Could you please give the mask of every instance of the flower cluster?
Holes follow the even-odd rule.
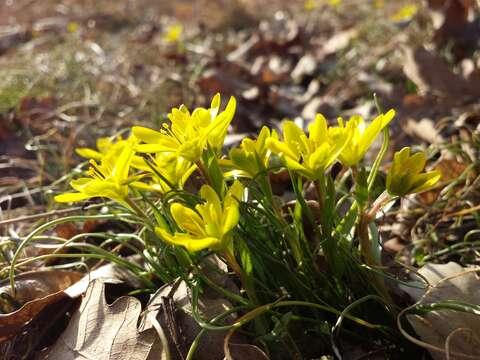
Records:
[[[57,202],[73,202],[95,197],[104,197],[112,200],[132,211],[142,211],[133,200],[132,193],[145,192],[162,196],[181,192],[193,174],[203,175],[205,184],[201,188],[194,202],[188,203],[174,196],[169,197],[168,206],[171,221],[155,228],[155,232],[167,243],[182,246],[192,252],[208,248],[215,251],[223,251],[231,246],[235,228],[240,220],[240,202],[248,201],[245,186],[237,179],[246,178],[253,182],[259,177],[268,179],[272,157],[277,158],[284,168],[304,179],[315,182],[321,181],[332,165],[338,160],[346,170],[351,169],[355,174],[370,146],[395,115],[393,110],[381,114],[367,125],[362,117],[355,115],[345,122],[339,117],[337,126],[329,126],[325,117],[320,114],[308,125],[308,133],[292,121],[285,121],[280,134],[266,127],[262,128],[256,139],[244,138],[239,147],[231,149],[226,156],[223,152],[224,140],[235,113],[236,105],[235,98],[231,97],[223,112],[219,93],[213,99],[209,108],[198,108],[191,112],[183,105],[172,110],[162,128],[158,131],[143,127],[134,126],[129,137],[102,138],[97,141],[97,149],[77,148],[78,155],[91,159],[87,176],[73,180],[69,185],[77,191],[56,196]],[[387,176],[387,191],[391,197],[398,197],[430,188],[440,179],[436,171],[422,173],[426,162],[424,153],[410,154],[410,149],[406,148],[395,154],[393,164]]]

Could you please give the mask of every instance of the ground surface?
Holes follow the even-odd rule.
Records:
[[[428,149],[430,168],[438,168],[444,176],[440,187],[404,202],[385,215],[380,228],[384,237],[386,262],[396,256],[410,265],[420,265],[427,260],[444,262],[452,259],[464,265],[479,265],[477,249],[480,195],[478,168],[480,117],[480,26],[478,5],[473,1],[428,1],[409,13],[404,7],[409,1],[394,2],[346,0],[335,6],[326,1],[276,1],[268,2],[248,0],[186,1],[72,1],[0,0],[0,227],[3,276],[18,242],[9,240],[23,236],[40,223],[54,217],[41,214],[58,209],[51,196],[68,188],[68,172],[81,161],[73,151],[78,146],[93,146],[96,138],[117,133],[134,124],[158,128],[171,107],[184,103],[190,106],[205,105],[214,93],[221,92],[224,97],[235,95],[239,103],[229,142],[234,144],[266,123],[276,128],[285,118],[296,119],[301,125],[320,111],[334,124],[336,117],[358,114],[371,119],[377,112],[373,94],[384,109],[394,108],[397,112],[391,135],[392,151],[411,145]],[[54,231],[65,238],[81,230],[63,225]],[[168,39],[169,32],[177,25],[183,26],[178,39]],[[474,244],[465,249],[448,251],[466,239]],[[34,256],[40,253],[32,247],[24,256]],[[22,270],[36,269],[42,264],[36,262]],[[391,153],[384,164],[387,169]]]

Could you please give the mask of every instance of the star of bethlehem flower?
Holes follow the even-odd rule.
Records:
[[[231,232],[238,223],[240,215],[239,210],[239,200],[241,202],[244,189],[240,182],[236,181],[228,190],[222,203],[216,192],[208,185],[203,185],[200,191],[200,196],[204,202],[195,206],[195,210],[178,203],[171,204],[170,210],[173,218],[178,226],[182,231],[172,234],[168,231],[159,227],[155,229],[157,234],[165,241],[171,244],[185,247],[189,251],[193,252],[202,250],[208,248],[217,251],[226,250],[231,243]]]
[[[283,127],[283,141],[271,137],[267,139],[267,146],[274,154],[278,155],[288,169],[296,172],[306,177],[311,180],[316,180],[320,178],[328,167],[333,164],[345,147],[351,138],[351,132],[345,132],[339,133],[334,139],[331,135],[332,130],[328,128],[326,119],[321,114],[317,114],[313,122],[308,125],[309,135],[308,137],[301,128],[291,121],[284,122]]]
[[[235,169],[231,173],[242,176],[253,178],[261,171],[265,171],[268,166],[271,152],[267,147],[267,140],[270,138],[278,140],[278,135],[274,129],[271,133],[269,127],[263,126],[256,140],[247,138],[242,140],[239,148],[232,149],[229,153],[230,160],[225,160],[222,164]]]
[[[157,153],[153,156],[151,156],[151,160],[148,164],[146,159],[140,156],[134,156],[132,163],[132,167],[142,171],[149,175],[144,177],[148,177],[151,181],[147,183],[138,181],[133,182],[131,186],[141,189],[151,191],[156,191],[161,193],[165,193],[169,191],[173,188],[182,189],[185,183],[196,168],[196,165],[182,157],[178,158],[174,153]]]
[[[347,133],[351,133],[350,139],[347,145],[344,147],[339,155],[339,159],[344,166],[353,166],[360,162],[368,149],[384,127],[388,125],[395,115],[395,111],[390,109],[386,114],[382,114],[376,117],[367,127],[364,120],[360,115],[356,115],[352,116],[345,125],[341,117],[339,120],[339,127],[335,127],[331,128],[331,134],[333,138],[343,139]]]
[[[220,95],[218,94],[213,98],[209,109],[201,108],[195,109],[192,113],[183,105],[178,108],[174,108],[168,116],[171,124],[164,124],[163,130],[157,131],[142,127],[134,126],[132,130],[134,135],[139,139],[145,143],[138,146],[136,151],[145,153],[166,152],[175,153],[178,157],[182,157],[194,163],[199,160],[208,143],[215,151],[220,152],[229,126],[233,118],[236,107],[236,101],[234,97],[231,97],[224,111],[220,112]]]
[[[387,175],[386,183],[387,191],[394,196],[403,196],[423,191],[428,189],[435,185],[439,180],[441,176],[439,171],[422,172],[426,164],[426,160],[424,152],[418,152],[410,156],[410,147],[406,147],[395,153],[392,165]]]
[[[116,147],[110,147],[100,159],[100,163],[93,159],[90,160],[90,167],[87,173],[90,177],[82,177],[71,181],[70,186],[78,192],[65,193],[55,196],[55,201],[60,202],[75,202],[95,197],[104,197],[115,201],[129,208],[131,208],[126,200],[128,195],[129,171],[134,154],[135,138],[130,138],[122,147],[120,153]]]

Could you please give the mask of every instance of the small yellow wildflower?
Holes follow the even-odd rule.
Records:
[[[236,107],[236,101],[234,97],[231,97],[224,111],[219,113],[220,103],[220,95],[216,94],[212,100],[210,109],[200,108],[195,109],[191,115],[187,108],[183,105],[179,108],[174,108],[168,116],[172,125],[165,124],[163,129],[156,131],[147,128],[136,126],[132,129],[133,133],[137,138],[146,143],[138,146],[136,151],[147,153],[165,152],[176,153],[178,157],[182,157],[194,163],[200,159],[201,155],[208,143],[215,151],[220,152],[229,126],[233,118]]]
[[[401,22],[408,21],[415,16],[418,11],[418,6],[415,4],[412,4],[404,6],[393,15],[391,16],[391,20],[397,22]]]
[[[268,166],[271,152],[267,147],[267,141],[269,138],[278,139],[278,135],[274,129],[271,133],[269,127],[263,126],[256,140],[247,138],[242,140],[240,147],[232,149],[229,153],[232,165],[243,172],[242,175],[253,178],[260,172],[265,170]]]
[[[410,156],[410,147],[406,147],[395,153],[393,163],[391,168],[387,175],[386,186],[389,193],[395,196],[403,196],[423,191],[431,187],[439,180],[441,176],[439,171],[433,171],[422,173],[426,163],[426,160],[424,152],[419,152]]]
[[[185,183],[197,167],[189,161],[183,158],[179,158],[173,153],[158,153],[152,158],[151,167],[149,166],[144,158],[139,156],[135,156],[132,162],[132,167],[143,171],[149,174],[152,181],[148,183],[136,181],[132,183],[133,187],[150,191],[157,191],[163,193],[165,193],[173,189],[170,187],[174,185],[175,188],[182,189]]]
[[[339,127],[331,128],[331,137],[336,138],[343,139],[347,133],[351,133],[352,135],[347,145],[342,150],[339,156],[339,159],[344,166],[352,166],[357,164],[362,159],[366,152],[383,128],[388,125],[395,115],[394,110],[390,110],[386,114],[382,114],[373,120],[369,126],[366,126],[363,117],[356,115],[352,116],[344,126],[343,120],[339,117]]]
[[[168,43],[177,43],[180,39],[182,35],[183,31],[183,26],[180,24],[173,24],[168,27],[166,32],[163,37],[164,41]]]
[[[286,121],[283,126],[283,142],[273,138],[267,139],[267,146],[271,151],[279,156],[287,168],[297,172],[312,180],[319,179],[327,168],[337,159],[339,155],[344,149],[352,135],[347,132],[340,134],[334,140],[330,135],[326,120],[321,114],[317,114],[315,120],[309,124],[308,128],[310,133],[309,138],[293,121]]]
[[[178,226],[183,232],[176,232],[173,235],[164,229],[159,227],[155,229],[157,234],[165,241],[174,245],[184,246],[188,250],[192,252],[198,251],[207,248],[218,251],[222,251],[230,245],[231,239],[231,232],[239,221],[239,201],[241,201],[244,189],[241,183],[236,181],[229,189],[222,204],[222,202],[216,192],[208,185],[203,185],[200,191],[200,196],[205,202],[196,206],[195,211],[177,202],[171,205],[170,210],[173,218]]]
[[[126,201],[128,195],[129,171],[132,160],[134,156],[134,141],[133,139],[124,145],[119,155],[116,148],[113,147],[102,156],[99,164],[93,159],[89,161],[91,165],[88,172],[89,178],[84,177],[70,181],[71,187],[78,192],[66,193],[55,196],[56,202],[74,202],[96,197],[105,197],[115,201],[127,207],[130,207]]]
[[[76,22],[69,22],[67,25],[67,30],[69,33],[73,33],[77,32],[80,27],[80,25]]]
[[[304,3],[304,8],[306,11],[310,11],[314,10],[317,6],[317,4],[315,0],[305,0]]]
[[[383,0],[375,0],[374,3],[374,7],[375,9],[379,9],[379,10],[384,8],[385,6],[385,1]]]
[[[329,5],[334,7],[338,7],[340,4],[341,6],[342,0],[328,0]]]

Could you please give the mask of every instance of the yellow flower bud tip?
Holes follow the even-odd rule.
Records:
[[[424,152],[418,152],[410,156],[410,147],[406,147],[395,153],[392,165],[387,175],[387,182],[386,180],[387,191],[394,196],[403,196],[427,190],[435,185],[440,180],[441,176],[439,171],[422,172],[426,164],[426,160]]]

